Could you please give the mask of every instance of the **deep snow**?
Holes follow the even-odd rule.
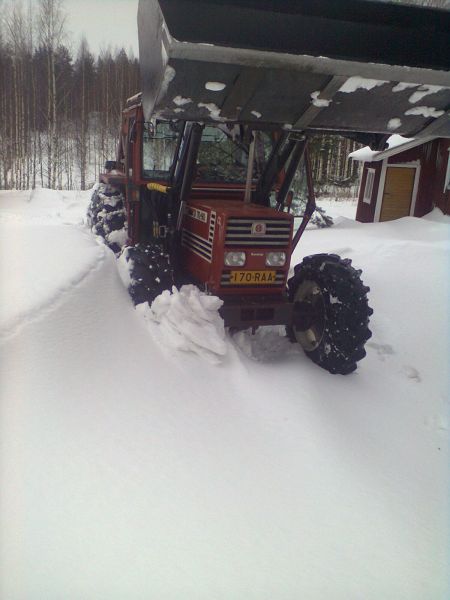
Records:
[[[363,225],[342,217],[332,229],[307,230],[294,259],[313,252],[334,252],[352,258],[371,290],[373,336],[357,372],[346,377],[326,374],[272,329],[225,339],[226,353],[218,366],[193,353],[172,348],[154,320],[150,325],[132,305],[120,279],[113,254],[94,239],[83,223],[88,194],[42,191],[32,194],[0,192],[0,373],[1,411],[0,598],[7,600],[263,599],[445,600],[449,597],[448,564],[449,239],[450,219],[436,212],[424,219],[407,218],[391,223]]]

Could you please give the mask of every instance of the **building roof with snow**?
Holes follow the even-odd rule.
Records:
[[[348,158],[356,161],[367,162],[371,162],[380,161],[384,159],[426,143],[435,138],[430,136],[423,138],[407,138],[397,134],[392,134],[387,140],[387,148],[380,151],[374,151],[368,145],[349,154]]]

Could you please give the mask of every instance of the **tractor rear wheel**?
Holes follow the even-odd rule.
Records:
[[[87,221],[93,232],[103,238],[105,244],[109,247],[117,254],[125,243],[127,238],[126,229],[126,214],[124,206],[124,197],[120,190],[104,184],[99,184],[92,196],[87,213]]]
[[[368,306],[367,293],[370,289],[364,285],[360,277],[362,271],[352,268],[350,259],[343,259],[333,254],[319,254],[306,257],[295,269],[295,274],[288,282],[289,300],[294,303],[294,312],[293,323],[287,327],[287,334],[291,341],[299,343],[309,358],[323,368],[334,374],[348,374],[356,369],[356,363],[365,356],[364,344],[372,336],[368,326],[372,309]]]
[[[173,271],[170,262],[169,255],[162,249],[161,245],[154,243],[147,243],[125,247],[119,259],[126,266],[130,279],[128,290],[135,305],[147,302],[151,305],[154,299],[166,289],[171,289],[174,284],[173,275]]]

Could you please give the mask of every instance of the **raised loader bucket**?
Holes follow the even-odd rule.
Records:
[[[154,115],[170,119],[257,123],[293,130],[325,130],[382,134],[397,133],[410,137],[425,136],[450,136],[450,11],[371,0],[140,0],[138,18],[142,91],[146,119]]]

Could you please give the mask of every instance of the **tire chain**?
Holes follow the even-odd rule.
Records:
[[[325,305],[325,325],[322,339],[318,347],[311,351],[305,351],[310,358],[320,366],[332,373],[346,374],[355,370],[357,361],[361,360],[365,355],[364,345],[372,335],[368,327],[370,315],[374,312],[368,305],[367,294],[370,288],[364,285],[360,277],[361,271],[351,267],[351,259],[342,259],[336,254],[319,254],[310,256],[304,258],[303,262],[295,267],[293,277],[288,281],[289,297],[293,301],[296,289],[303,280],[310,280],[315,281],[321,290]],[[296,341],[294,326],[286,327],[288,336],[292,341]],[[331,297],[335,298],[338,302],[331,302]]]
[[[104,184],[100,184],[93,194],[87,213],[87,220],[93,232],[103,238],[105,244],[113,250],[117,254],[121,249],[120,245],[115,242],[108,241],[108,235],[113,232],[122,230],[126,225],[126,215],[123,198],[123,194],[113,189],[109,189]]]
[[[129,265],[129,270],[131,281],[129,288],[129,292],[135,305],[145,302],[152,303],[154,299],[166,289],[171,289],[174,284],[173,277],[173,273],[168,254],[164,252],[160,245],[155,243],[139,244],[135,246],[126,247],[123,251],[124,257]]]

